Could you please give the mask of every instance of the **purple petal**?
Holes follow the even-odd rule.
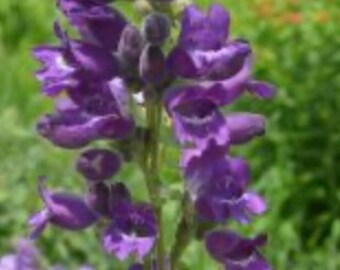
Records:
[[[151,207],[148,205],[141,204],[137,205],[133,205],[129,203],[117,204],[113,211],[113,222],[106,230],[103,235],[102,241],[104,249],[109,253],[116,256],[118,259],[123,260],[133,254],[137,255],[140,261],[150,252],[153,246],[157,236],[156,221],[154,213]]]
[[[43,117],[38,121],[37,128],[39,134],[50,141],[57,146],[71,149],[84,147],[94,140],[105,139],[120,139],[129,135],[134,127],[134,120],[129,116],[124,117],[116,114],[109,114],[101,116],[92,116],[84,113],[79,110],[68,110],[52,115],[47,115]]]
[[[77,82],[73,77],[76,70],[73,66],[69,65],[63,54],[63,50],[61,47],[45,46],[39,46],[33,50],[33,54],[37,60],[41,62],[43,66],[37,73],[38,80],[42,82],[43,86],[43,90],[46,95],[50,96],[54,96],[58,94],[66,88],[76,86]]]
[[[105,184],[106,183],[90,183],[88,188],[88,192],[86,200],[90,208],[97,213],[101,214],[101,215],[109,217],[111,212],[110,213],[110,208],[111,196],[110,187]]]
[[[274,97],[276,93],[276,88],[272,85],[266,82],[252,80],[247,84],[249,92],[263,99],[270,99]]]
[[[40,193],[45,204],[45,208],[49,214],[49,223],[65,229],[72,230],[81,230],[86,228],[90,226],[96,222],[98,217],[94,213],[88,206],[83,198],[71,194],[63,193],[55,193],[50,191],[46,189],[43,182],[40,182],[39,187]]]
[[[51,216],[49,211],[46,209],[43,210],[35,214],[29,219],[28,224],[32,227],[32,231],[30,235],[31,238],[34,239],[38,238],[42,233],[48,224]]]
[[[229,14],[219,5],[212,5],[207,15],[201,11],[194,5],[190,5],[183,11],[182,18],[182,30],[180,34],[180,39],[179,44],[184,47],[198,49],[207,50],[211,50],[218,49],[225,43],[228,36],[229,30]]]
[[[235,75],[240,71],[251,52],[251,50],[248,44],[243,42],[232,42],[219,50],[203,51],[189,50],[179,47],[175,48],[171,53],[168,59],[168,67],[177,75],[186,78],[199,78],[207,80],[224,80]]]
[[[258,215],[264,213],[266,210],[267,209],[265,200],[257,194],[252,192],[249,192],[244,194],[244,198],[246,206],[246,207],[250,213]]]
[[[108,50],[114,51],[117,47],[120,36],[126,24],[126,20],[118,11],[107,5],[105,5],[107,1],[78,1],[58,0],[58,6],[69,20],[78,30],[82,36],[86,41],[91,42]]]
[[[227,125],[230,133],[230,140],[232,144],[242,144],[250,141],[255,137],[263,135],[265,132],[265,119],[262,115],[249,113],[235,113],[233,114],[229,114],[226,118]]]
[[[202,147],[211,139],[215,140],[220,144],[226,144],[229,139],[228,131],[225,120],[214,101],[206,96],[210,93],[199,86],[189,86],[178,89],[173,89],[168,95],[165,100],[168,111],[172,118],[173,124],[177,138],[181,144],[189,143],[193,143]]]

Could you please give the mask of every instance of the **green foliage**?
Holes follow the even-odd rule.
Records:
[[[338,1],[268,0],[240,1],[220,0],[232,13],[232,34],[247,38],[254,46],[256,74],[258,78],[269,79],[278,86],[278,95],[273,102],[254,101],[253,97],[247,97],[231,109],[250,110],[268,115],[268,131],[265,137],[247,146],[237,149],[237,154],[246,156],[252,163],[255,188],[266,195],[270,208],[266,216],[257,220],[249,227],[240,229],[247,233],[269,231],[269,243],[265,252],[276,269],[312,270],[317,269],[335,270],[340,268],[340,259],[337,253],[340,247],[340,189],[338,183],[340,176],[340,131],[338,120],[340,113],[340,39],[338,28],[339,17]],[[27,234],[26,219],[41,206],[36,189],[36,180],[39,175],[47,175],[50,179],[50,185],[81,192],[83,187],[80,177],[74,172],[73,166],[77,151],[60,151],[39,138],[34,130],[34,123],[38,116],[50,107],[50,103],[39,94],[39,86],[33,75],[36,65],[30,55],[30,49],[39,43],[46,43],[53,40],[51,25],[57,13],[53,7],[53,1],[27,0],[1,0],[0,9],[0,176],[0,254],[10,251],[14,239]],[[49,263],[61,262],[73,269],[81,263],[89,262],[101,269],[118,269],[114,260],[103,253],[92,230],[82,233],[72,234],[49,228],[38,243]],[[190,269],[217,269],[206,255],[202,246],[195,242],[187,251],[183,263]],[[121,175],[132,186],[139,185],[139,172],[129,167]],[[164,168],[164,182],[174,183],[179,176],[174,163]],[[171,225],[176,215],[177,205],[168,205],[164,222]],[[210,0],[199,0],[198,4],[209,6]],[[166,153],[172,156],[179,154],[175,151]],[[127,11],[133,18],[133,9]],[[172,236],[165,236],[170,243]],[[144,194],[135,194],[142,198]]]

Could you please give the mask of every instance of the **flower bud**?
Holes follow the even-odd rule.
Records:
[[[118,54],[122,61],[125,66],[132,66],[138,64],[141,53],[144,46],[144,41],[138,29],[131,25],[127,25],[124,29],[121,36],[118,46]]]
[[[147,45],[143,50],[140,61],[139,69],[140,75],[146,82],[153,83],[159,83],[165,79],[166,72],[165,57],[160,47],[151,45]]]
[[[41,180],[39,186],[40,195],[44,203],[44,209],[31,217],[29,223],[32,228],[31,238],[35,238],[39,236],[48,224],[52,224],[60,228],[68,230],[80,230],[85,229],[97,221],[98,217],[88,206],[84,199],[81,197],[71,194],[59,192],[54,192],[47,189],[44,184],[44,180]]]
[[[150,43],[154,45],[160,45],[164,43],[169,36],[170,34],[170,21],[168,17],[164,14],[158,13],[152,13],[144,19],[143,25],[142,28],[142,34],[145,40]]]
[[[110,196],[110,188],[104,183],[94,183],[96,184],[91,184],[89,185],[89,189],[87,197],[87,201],[91,209],[100,214],[105,216],[109,216],[110,214],[109,208]]]
[[[105,180],[111,177],[118,172],[121,164],[120,158],[115,153],[105,149],[91,149],[82,153],[79,158],[76,165],[77,170],[89,181],[96,181],[96,182]]]
[[[227,124],[230,134],[230,140],[232,144],[242,144],[247,142],[253,139],[254,137],[262,135],[265,133],[265,119],[262,115],[249,113],[235,113],[227,116],[226,119]]]

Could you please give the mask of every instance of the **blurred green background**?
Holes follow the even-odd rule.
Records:
[[[274,101],[263,101],[245,98],[232,109],[260,112],[268,116],[268,130],[266,136],[247,145],[236,149],[236,153],[247,157],[252,164],[254,188],[264,194],[268,200],[269,210],[265,216],[255,220],[250,226],[241,230],[250,234],[266,231],[269,235],[269,242],[264,252],[275,269],[314,270],[340,270],[340,133],[340,27],[340,0],[225,0],[221,1],[232,13],[232,35],[248,39],[253,45],[256,57],[255,70],[257,78],[269,80],[278,86],[278,95]],[[48,175],[51,186],[65,188],[76,192],[84,189],[82,181],[73,168],[76,151],[60,151],[37,136],[34,128],[36,119],[51,107],[50,101],[40,95],[39,85],[32,74],[38,66],[30,55],[31,48],[38,44],[53,41],[52,24],[57,15],[53,0],[0,0],[0,212],[0,255],[10,251],[16,238],[27,234],[26,219],[41,206],[36,190],[37,176]],[[88,262],[100,269],[121,269],[117,262],[103,253],[92,230],[78,233],[71,233],[49,228],[37,243],[50,264],[61,263],[72,269],[77,265]],[[200,243],[193,243],[182,260],[190,270],[219,269],[208,257]],[[130,185],[137,185],[138,172],[129,167],[124,170],[124,176]],[[175,206],[168,205],[166,223],[176,216]],[[178,172],[169,170],[166,175],[171,183],[177,180]],[[205,6],[214,1],[202,0],[196,3]],[[169,167],[176,168],[176,163]]]

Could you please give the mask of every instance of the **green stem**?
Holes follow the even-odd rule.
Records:
[[[181,207],[182,209],[182,217],[178,225],[175,237],[175,242],[171,250],[170,256],[171,270],[175,270],[183,253],[187,247],[189,243],[192,236],[192,232],[194,231],[193,226],[193,217],[191,209],[190,200],[188,194],[184,194]]]
[[[160,166],[159,161],[160,128],[162,117],[162,107],[160,103],[149,100],[146,105],[146,112],[147,124],[150,131],[150,138],[144,143],[146,144],[144,148],[145,152],[145,165],[146,165],[144,170],[146,183],[150,199],[151,202],[155,210],[157,220],[158,228],[158,239],[156,244],[156,248],[158,267],[159,270],[163,270],[163,264],[165,257],[165,253],[163,237],[162,214],[161,197],[160,190],[159,169]]]

